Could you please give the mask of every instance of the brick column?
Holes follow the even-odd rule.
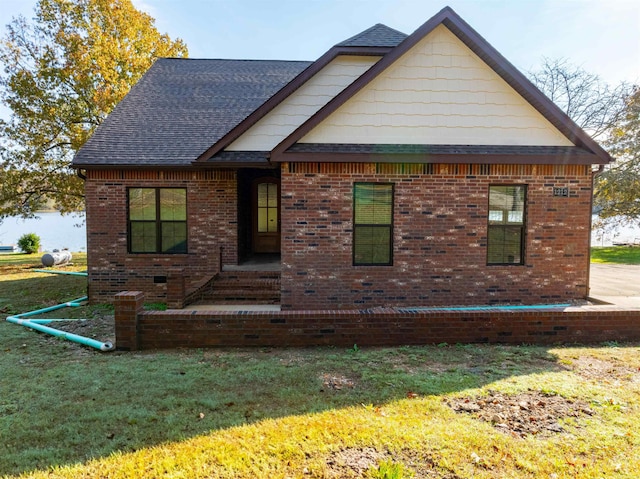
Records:
[[[167,280],[167,307],[170,309],[183,309],[186,295],[184,273],[184,269],[177,268],[173,268],[168,271]]]
[[[134,350],[138,349],[138,314],[142,312],[144,308],[144,294],[141,292],[122,292],[115,295],[115,324],[116,348],[120,350]]]

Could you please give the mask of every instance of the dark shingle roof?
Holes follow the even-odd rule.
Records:
[[[379,23],[360,33],[336,45],[336,47],[395,47],[405,39],[407,35],[384,25]]]
[[[304,157],[299,154],[330,154],[337,159],[339,155],[349,155],[352,161],[406,161],[431,162],[444,161],[451,157],[457,162],[484,162],[488,163],[499,162],[512,162],[515,157],[520,162],[535,164],[541,162],[548,162],[551,158],[562,164],[594,164],[598,158],[593,153],[582,148],[573,146],[472,145],[402,144],[375,144],[295,143],[286,152],[297,154],[296,159],[303,161]],[[319,161],[318,156],[314,156],[314,160]],[[289,158],[285,161],[296,161]]]
[[[73,166],[96,165],[126,165],[131,166],[160,165],[173,166],[188,165],[204,151],[306,68],[311,62],[226,60],[159,59],[155,63],[96,131],[74,158]]]
[[[269,151],[221,151],[208,160],[208,162],[217,166],[261,166],[268,165],[269,161],[268,159],[269,155]]]

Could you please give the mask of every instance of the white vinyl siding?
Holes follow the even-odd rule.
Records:
[[[444,26],[440,25],[377,77],[325,119],[302,139],[299,143],[422,144],[516,145],[569,146],[573,144],[475,54]]]
[[[378,61],[381,57],[369,56],[365,57],[344,55],[337,57],[281,103],[251,127],[239,138],[226,148],[227,151],[269,151],[273,148],[339,93]]]

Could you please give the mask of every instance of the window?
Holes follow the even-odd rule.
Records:
[[[130,253],[187,253],[186,198],[186,188],[129,188],[128,193],[128,247]]]
[[[521,185],[517,186],[490,186],[489,197],[487,264],[513,264],[520,265],[524,264],[524,242],[525,218],[526,186]]]
[[[376,183],[354,183],[354,226],[353,249],[353,265],[392,265],[393,202],[393,185]]]
[[[269,233],[278,232],[278,201],[279,197],[278,190],[278,184],[274,182],[265,182],[257,184],[257,233]]]

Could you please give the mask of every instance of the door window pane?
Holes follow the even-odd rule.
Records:
[[[275,183],[261,183],[257,185],[257,229],[258,233],[276,233],[279,231],[278,222],[278,185]]]

